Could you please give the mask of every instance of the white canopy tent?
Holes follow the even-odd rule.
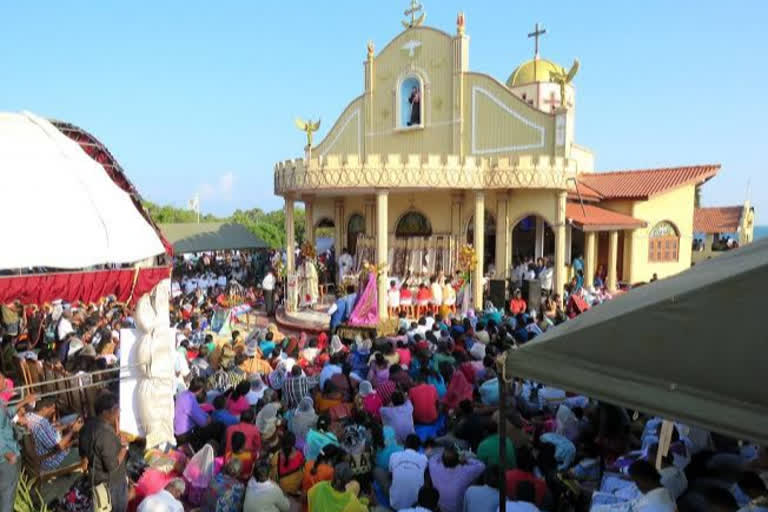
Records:
[[[82,269],[98,264],[136,262],[164,253],[164,247],[153,227],[142,217],[129,196],[114,183],[101,165],[84,152],[78,144],[67,137],[48,121],[28,112],[18,113],[0,113],[0,171],[2,175],[2,198],[0,202],[0,214],[4,220],[3,240],[14,249],[0,251],[0,269],[47,267],[67,269]]]

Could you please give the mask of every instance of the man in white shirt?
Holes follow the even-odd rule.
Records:
[[[631,510],[639,512],[677,512],[676,504],[668,490],[661,485],[660,476],[655,467],[648,461],[642,459],[633,463],[629,468],[629,475],[643,494],[641,497],[633,501],[631,505]]]
[[[262,282],[262,288],[264,295],[265,304],[266,312],[267,316],[271,316],[274,312],[274,289],[276,281],[276,278],[272,270],[273,269],[268,269],[267,273]]]
[[[391,454],[389,462],[389,470],[392,476],[392,482],[389,490],[390,506],[397,510],[412,506],[420,496],[419,491],[424,483],[424,473],[429,461],[426,456],[418,452],[420,442],[417,435],[412,434],[407,436],[405,443],[406,450]]]
[[[137,508],[137,512],[184,512],[184,507],[180,500],[184,493],[185,489],[185,482],[180,478],[174,478],[166,485],[164,489],[152,495],[145,497]]]
[[[412,508],[399,509],[399,512],[439,512],[439,493],[435,488],[423,486],[418,493],[418,505]]]
[[[437,278],[433,276],[431,279],[430,287],[432,295],[432,304],[435,309],[439,309],[443,302],[442,286]]]
[[[344,277],[351,272],[352,267],[353,263],[353,258],[348,252],[346,248],[343,248],[342,254],[339,258],[338,262],[339,272],[339,282],[342,282]]]
[[[68,333],[75,332],[71,323],[72,315],[71,309],[67,308],[62,313],[62,315],[57,326],[57,336],[58,340],[64,340]]]
[[[552,289],[553,283],[553,267],[546,262],[540,273],[539,277],[542,293],[550,293]]]

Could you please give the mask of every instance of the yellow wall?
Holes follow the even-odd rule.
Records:
[[[362,158],[363,132],[364,121],[362,105],[363,106],[362,95],[351,102],[337,119],[331,129],[323,140],[313,148],[313,156],[323,156],[326,154],[357,154]]]
[[[633,203],[632,216],[647,222],[647,227],[633,231],[631,238],[631,278],[632,282],[648,281],[655,272],[660,279],[680,272],[690,267],[692,252],[694,200],[694,185],[688,185],[651,198],[647,201],[640,201]],[[658,222],[667,221],[671,223],[677,228],[680,235],[678,261],[654,263],[648,262],[648,239],[649,233]]]
[[[509,156],[522,153],[535,155],[542,154],[554,154],[554,116],[541,112],[514,95],[508,88],[488,75],[468,72],[465,76],[464,108],[463,112],[464,120],[463,146],[465,154],[472,154],[486,156]]]

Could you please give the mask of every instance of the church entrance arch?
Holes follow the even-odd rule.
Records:
[[[484,252],[483,273],[487,273],[490,265],[495,265],[496,243],[496,217],[486,210],[484,222]],[[466,243],[474,245],[474,214],[469,219],[467,230]]]
[[[404,213],[397,222],[395,232],[395,236],[399,238],[414,237],[428,237],[432,235],[432,227],[428,218],[419,211],[412,210]]]
[[[512,228],[512,255],[514,260],[529,258],[548,257],[552,258],[554,254],[554,233],[551,227],[543,217],[535,214],[529,214],[520,219]]]
[[[356,213],[351,215],[348,222],[347,231],[347,247],[349,254],[354,255],[356,254],[356,250],[358,235],[365,233],[365,219],[363,215]]]

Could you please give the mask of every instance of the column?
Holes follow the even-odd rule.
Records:
[[[597,236],[596,232],[585,232],[584,266],[584,279],[585,287],[591,287],[593,283],[596,270],[597,256],[596,248]]]
[[[314,226],[313,203],[313,197],[309,196],[304,198],[305,210],[305,239],[309,242],[314,246],[315,244],[315,231]]]
[[[618,231],[609,231],[609,238],[608,263],[606,286],[609,292],[615,291],[617,287],[617,267],[618,245]]]
[[[495,276],[498,279],[505,279],[509,277],[509,267],[510,267],[508,238],[510,233],[509,227],[508,210],[508,196],[507,192],[498,192],[496,206],[496,239],[495,262],[496,273]]]
[[[538,215],[534,218],[536,219],[535,228],[535,258],[542,257],[544,252],[544,233],[545,229],[544,224],[544,219]]]
[[[451,193],[451,234],[457,238],[459,245],[463,245],[463,234],[462,217],[462,213],[464,198],[464,193],[460,191]]]
[[[376,230],[376,214],[377,198],[373,197],[366,197],[364,200],[365,233],[366,237],[374,237]]]
[[[294,203],[293,198],[289,196],[285,196],[285,204],[284,208],[285,218],[286,254],[286,274],[293,273],[295,270],[295,255],[294,251],[295,247],[294,216]]]
[[[334,202],[334,239],[335,255],[337,259],[341,256],[343,250],[346,246],[344,207],[344,199],[336,199]]]
[[[388,190],[377,190],[376,195],[376,266],[381,269],[388,265]],[[379,315],[380,319],[385,319],[388,317],[387,298],[387,274],[386,270],[378,281],[377,295]]]
[[[565,283],[566,276],[565,271],[566,234],[565,215],[567,192],[562,191],[557,193],[556,200],[556,216],[554,229],[555,241],[554,282],[554,287],[555,293],[562,294]]]
[[[474,308],[478,311],[481,311],[483,307],[483,273],[485,224],[484,222],[485,208],[484,201],[485,197],[483,191],[476,191],[475,196],[474,223],[474,240],[473,242],[477,258],[477,265],[472,276],[472,287]]]

